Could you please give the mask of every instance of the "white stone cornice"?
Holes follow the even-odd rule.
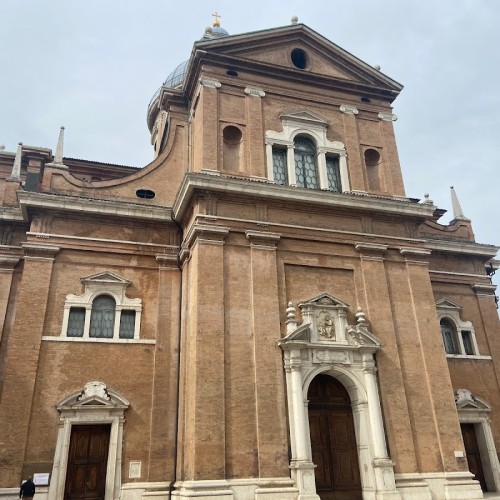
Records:
[[[378,114],[378,118],[383,121],[396,121],[398,118],[396,114],[392,113],[379,112]]]
[[[426,244],[426,248],[435,251],[468,255],[474,255],[491,259],[495,257],[500,247],[492,245],[480,244],[474,242],[457,240],[453,241],[449,240],[441,240],[429,239]]]
[[[199,81],[200,85],[204,87],[213,88],[220,88],[221,86],[221,82],[217,80],[213,79],[204,78],[200,78]]]
[[[347,104],[342,104],[339,108],[341,112],[350,115],[357,115],[359,112],[356,106]]]
[[[18,196],[21,209],[25,220],[29,220],[29,209],[33,208],[71,212],[77,212],[80,214],[103,215],[117,217],[126,217],[131,219],[161,221],[165,221],[170,219],[171,209],[163,206],[142,205],[121,201],[102,199],[94,199],[66,196],[19,191]]]
[[[398,199],[363,196],[352,196],[348,194],[297,188],[286,186],[277,186],[272,183],[251,181],[243,179],[235,179],[224,176],[214,176],[197,173],[186,173],[179,188],[173,208],[176,220],[182,220],[191,202],[191,198],[196,191],[210,191],[236,195],[240,198],[246,196],[265,198],[267,202],[276,201],[281,202],[285,200],[294,203],[321,206],[325,208],[345,208],[351,210],[368,210],[374,213],[390,213],[396,215],[417,217],[424,219],[431,218],[436,207],[403,201]]]
[[[245,93],[251,96],[264,97],[266,96],[265,91],[259,88],[256,88],[246,87],[244,90]]]

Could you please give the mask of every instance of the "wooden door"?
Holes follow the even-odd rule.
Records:
[[[487,488],[482,465],[474,424],[461,424],[461,428],[469,470],[475,475],[475,479],[479,482],[483,491],[487,491]]]
[[[110,425],[76,425],[72,427],[68,459],[64,500],[104,500],[110,431]]]
[[[335,379],[326,375],[319,375],[311,383],[308,394],[309,404],[309,421],[313,463],[317,465],[315,472],[317,493],[322,500],[362,500],[358,457],[351,405],[349,396],[345,388]]]

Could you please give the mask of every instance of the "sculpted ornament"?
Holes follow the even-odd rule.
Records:
[[[319,336],[325,338],[329,340],[335,340],[335,329],[333,320],[331,316],[328,312],[323,312],[320,316],[318,324],[318,332]]]

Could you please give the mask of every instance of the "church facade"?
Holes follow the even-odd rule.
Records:
[[[446,226],[437,221],[444,214],[427,196],[423,201],[406,196],[394,136],[392,103],[403,86],[294,19],[289,26],[231,36],[216,22],[194,46],[190,59],[175,69],[150,102],[147,119],[156,158],[142,169],[63,157],[63,129],[56,150],[19,144],[17,152],[0,152],[0,499],[17,499],[19,482],[33,475],[39,483],[36,499],[225,499],[424,500],[500,498],[500,327],[492,275],[498,267],[496,246],[478,243],[453,191],[454,219]]]

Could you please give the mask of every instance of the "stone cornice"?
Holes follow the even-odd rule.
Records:
[[[24,220],[29,221],[29,210],[34,208],[39,209],[73,212],[81,214],[102,215],[117,217],[126,217],[130,219],[158,221],[165,221],[170,219],[171,209],[167,207],[135,204],[114,200],[82,198],[63,195],[45,194],[21,191],[18,191],[18,197]]]
[[[490,259],[495,257],[500,247],[492,245],[480,244],[474,242],[462,241],[438,240],[427,240],[426,247],[430,250],[448,253],[455,253],[480,257]]]
[[[5,221],[11,221],[20,222],[25,220],[23,216],[22,211],[17,207],[0,207],[0,220]]]
[[[318,191],[285,186],[280,186],[270,183],[236,179],[224,176],[216,176],[197,173],[187,173],[180,186],[174,203],[173,210],[176,220],[182,220],[188,210],[193,194],[197,191],[210,191],[236,195],[263,198],[267,201],[289,202],[298,204],[319,205],[325,208],[343,208],[351,210],[367,210],[373,213],[381,213],[414,217],[425,219],[432,217],[436,207],[432,205],[417,204],[397,199],[350,195],[345,193],[333,193],[329,191]]]

